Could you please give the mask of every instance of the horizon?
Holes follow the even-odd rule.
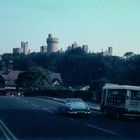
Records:
[[[48,36],[48,34],[52,34],[54,38],[55,37],[59,38],[59,49],[66,50],[69,45],[76,41],[78,45],[88,45],[90,50],[96,53],[101,52],[102,48],[105,51],[109,46],[113,47],[113,55],[122,56],[127,52],[133,52],[136,54],[140,54],[139,42],[140,30],[139,26],[140,20],[140,15],[140,11],[139,7],[140,1],[136,0],[131,1],[125,0],[111,1],[113,0],[87,0],[70,0],[72,1],[64,0],[50,0],[52,1],[44,0],[11,0],[6,0],[1,2],[0,3],[0,28],[1,32],[0,45],[1,47],[0,54],[8,53],[12,53],[12,49],[20,47],[20,42],[22,41],[29,42],[29,47],[32,51],[39,52],[41,46],[46,45],[46,39]]]

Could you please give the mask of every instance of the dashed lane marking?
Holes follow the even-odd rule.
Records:
[[[45,108],[40,106],[27,101],[22,99],[16,98],[18,99],[25,103],[27,103],[33,106],[41,109],[50,113],[54,113],[54,112]]]
[[[117,135],[117,133],[106,129],[95,126],[90,124],[86,124],[86,126],[97,129],[101,131],[103,131],[110,134],[115,135]]]
[[[42,107],[40,108],[43,110],[48,111],[46,108]]]
[[[46,111],[53,114],[54,112],[50,110],[45,109],[47,110]]]
[[[25,103],[29,103],[29,102],[25,100],[21,100]]]
[[[31,105],[35,107],[40,107],[38,105],[31,103]]]

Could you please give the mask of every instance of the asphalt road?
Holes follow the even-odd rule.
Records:
[[[29,97],[4,97],[0,96],[0,126],[4,127],[0,131],[0,139],[7,139],[11,140],[12,139],[17,140],[15,139],[24,140],[45,140],[52,139],[50,140],[57,139],[68,140],[79,139],[81,140],[86,139],[91,140],[89,139],[100,140],[116,140],[120,139],[125,140],[123,139],[130,140],[140,140],[140,121],[129,118],[121,120],[109,119],[105,117],[100,113],[93,111],[91,119],[77,118],[72,118],[61,115],[58,114],[57,109],[59,103],[55,101],[46,99]]]

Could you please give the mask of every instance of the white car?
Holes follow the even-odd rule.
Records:
[[[87,117],[90,117],[91,113],[89,106],[81,99],[79,98],[67,98],[65,102],[63,104],[59,104],[59,108],[58,109],[59,113],[63,114],[72,115],[83,115]]]

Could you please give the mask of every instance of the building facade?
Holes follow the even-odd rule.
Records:
[[[13,54],[20,54],[21,52],[21,48],[13,48]]]
[[[21,53],[25,54],[25,55],[29,54],[28,43],[29,42],[23,42],[22,40],[21,45]]]
[[[72,50],[77,48],[81,48],[83,50],[87,53],[88,53],[88,45],[77,46],[79,45],[75,42],[70,46],[68,46],[67,50]]]
[[[28,55],[30,53],[30,49],[28,49],[28,42],[23,42],[22,40],[21,45],[21,47],[19,48],[13,48],[13,54],[18,54],[22,53],[26,55]]]
[[[78,48],[78,45],[75,41],[71,46],[72,49],[74,49]]]
[[[40,48],[40,52],[43,53],[47,53],[47,46],[41,46]]]

